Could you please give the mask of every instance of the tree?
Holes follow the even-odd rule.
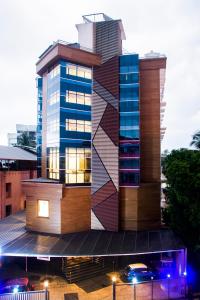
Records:
[[[163,217],[166,224],[168,225],[181,236],[187,247],[191,249],[197,249],[200,245],[200,151],[184,149],[174,150],[168,155],[166,157],[163,163],[163,172],[167,179],[166,196],[168,205],[164,212]]]
[[[18,146],[22,148],[23,148],[32,149],[30,148],[35,149],[36,147],[36,143],[34,139],[30,137],[29,133],[25,131],[26,132],[22,132],[17,138],[17,142],[16,146]]]
[[[200,150],[200,130],[198,131],[192,136],[192,140],[190,144],[190,146],[194,146],[196,149]]]

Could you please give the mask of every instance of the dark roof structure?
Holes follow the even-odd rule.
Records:
[[[15,160],[32,161],[36,161],[37,159],[37,158],[36,154],[33,154],[18,147],[13,147],[0,145],[0,159],[7,160]]]
[[[128,231],[112,232],[96,230],[62,235],[52,235],[25,231],[25,212],[21,212],[14,215],[10,216],[0,222],[0,247],[2,256],[33,256],[31,257],[40,256],[62,257],[73,256],[109,256],[132,255],[153,253],[171,251],[177,251],[185,248],[179,238],[170,230],[165,229],[148,231]]]

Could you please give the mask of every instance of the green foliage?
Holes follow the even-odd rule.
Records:
[[[196,149],[200,150],[200,130],[196,132],[192,137],[192,143],[191,141],[190,146],[194,146]]]
[[[191,248],[199,247],[200,243],[200,152],[196,150],[181,149],[179,150],[173,150],[170,154],[166,156],[163,162],[163,172],[167,179],[167,183],[166,194],[168,206],[164,211],[163,216],[165,222],[173,228],[182,238],[187,246]]]
[[[35,140],[31,139],[31,138],[28,132],[24,132],[20,134],[17,138],[17,146],[24,148],[31,148],[35,149],[36,148],[36,144]]]

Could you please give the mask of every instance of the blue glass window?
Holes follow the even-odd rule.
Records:
[[[126,112],[135,111],[139,111],[139,101],[122,101],[124,102],[120,102],[120,112]]]
[[[139,172],[130,172],[124,171],[126,172],[120,171],[120,185],[123,186],[138,186],[139,184]]]
[[[127,158],[129,159],[125,158],[127,159],[120,159],[119,164],[120,169],[139,169],[139,159]]]

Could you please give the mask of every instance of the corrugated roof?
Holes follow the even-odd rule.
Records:
[[[8,217],[0,221],[0,241],[1,255],[12,256],[49,256],[53,257],[82,256],[107,256],[130,255],[144,254],[171,251],[178,251],[185,248],[180,239],[170,230],[166,229],[146,231],[122,231],[116,232],[93,230],[82,232],[72,233],[61,235],[54,235],[25,231],[25,211]]]
[[[0,145],[0,159],[11,160],[23,160],[32,161],[36,161],[37,159],[36,155],[22,149],[17,147],[4,146]]]

